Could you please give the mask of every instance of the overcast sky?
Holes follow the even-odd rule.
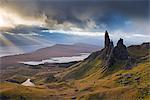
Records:
[[[58,31],[59,32],[65,33],[65,31],[69,31],[65,34],[71,34],[84,35],[95,36],[102,35],[106,29],[107,30],[108,30],[113,38],[120,37],[125,37],[129,39],[133,37],[138,39],[142,41],[147,41],[150,37],[150,30],[149,25],[150,27],[149,10],[149,4],[150,4],[149,0],[1,0],[0,5],[2,9],[6,9],[6,11],[10,11],[10,13],[16,13],[17,16],[21,16],[21,18],[25,19],[30,21],[30,23],[41,24],[45,27],[47,27],[51,30],[55,30],[54,32]],[[34,23],[36,22],[34,21],[38,22],[40,23]],[[21,21],[24,22],[26,21]]]

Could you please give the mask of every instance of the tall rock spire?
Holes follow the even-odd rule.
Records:
[[[105,36],[104,44],[105,44],[101,54],[102,59],[108,59],[108,58],[110,54],[112,49],[114,48],[113,41],[110,41],[109,35],[107,31],[105,31],[105,35],[104,38]]]
[[[110,42],[109,34],[108,33],[106,29],[105,34],[105,48],[109,46]]]

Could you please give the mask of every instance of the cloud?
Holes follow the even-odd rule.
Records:
[[[84,36],[91,36],[95,37],[99,36],[103,36],[105,34],[102,32],[92,32],[86,31],[88,32],[84,31],[71,31],[57,30],[44,30],[41,32],[47,32],[53,34],[53,33],[56,34],[54,33],[66,34],[71,35]]]
[[[3,0],[3,2],[1,2],[1,7],[2,7],[16,13],[23,18],[30,21],[40,21],[45,23],[45,27],[49,28],[51,30],[56,30],[61,32],[68,31],[65,33],[72,34],[83,35],[83,36],[91,34],[92,37],[94,32],[96,35],[98,31],[100,33],[106,31],[104,30],[108,30],[113,33],[114,33],[119,30],[126,33],[127,34],[137,33],[138,34],[149,34],[150,31],[148,27],[149,25],[149,10],[148,12],[149,4],[149,0],[96,0],[80,0],[82,1],[76,0],[24,0]]]
[[[15,36],[43,36],[43,35],[36,33],[32,32],[26,33],[28,34],[22,33],[16,33],[18,34],[9,32],[5,32],[2,34],[7,34]]]
[[[37,33],[31,32],[27,34],[20,33],[16,35],[27,36],[44,36],[42,35]]]
[[[20,14],[13,12],[13,11],[2,8],[0,8],[0,27],[12,27],[13,28],[19,25],[26,25],[35,26],[36,25],[41,26],[45,24],[44,19],[36,19],[36,20],[32,18],[29,19],[28,17],[28,19],[21,16],[18,15]]]

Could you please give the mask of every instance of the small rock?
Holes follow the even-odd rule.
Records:
[[[140,77],[138,77],[134,79],[138,81],[139,79],[140,81]]]
[[[75,91],[76,92],[80,90],[77,89],[73,91]]]
[[[72,96],[72,100],[75,100],[76,99],[75,95],[73,98]]]
[[[132,76],[132,74],[126,74],[122,77],[131,78]]]
[[[121,74],[116,74],[116,76],[121,76],[123,74],[119,73]]]

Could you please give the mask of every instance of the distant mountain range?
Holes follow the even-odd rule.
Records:
[[[57,44],[53,46],[40,49],[30,53],[16,55],[6,56],[0,58],[1,60],[1,66],[8,66],[17,64],[20,61],[38,61],[51,58],[52,57],[58,57],[71,56],[80,55],[80,53],[89,53],[99,50],[100,48],[99,46],[87,44],[81,43],[78,43],[70,45],[66,44]]]

